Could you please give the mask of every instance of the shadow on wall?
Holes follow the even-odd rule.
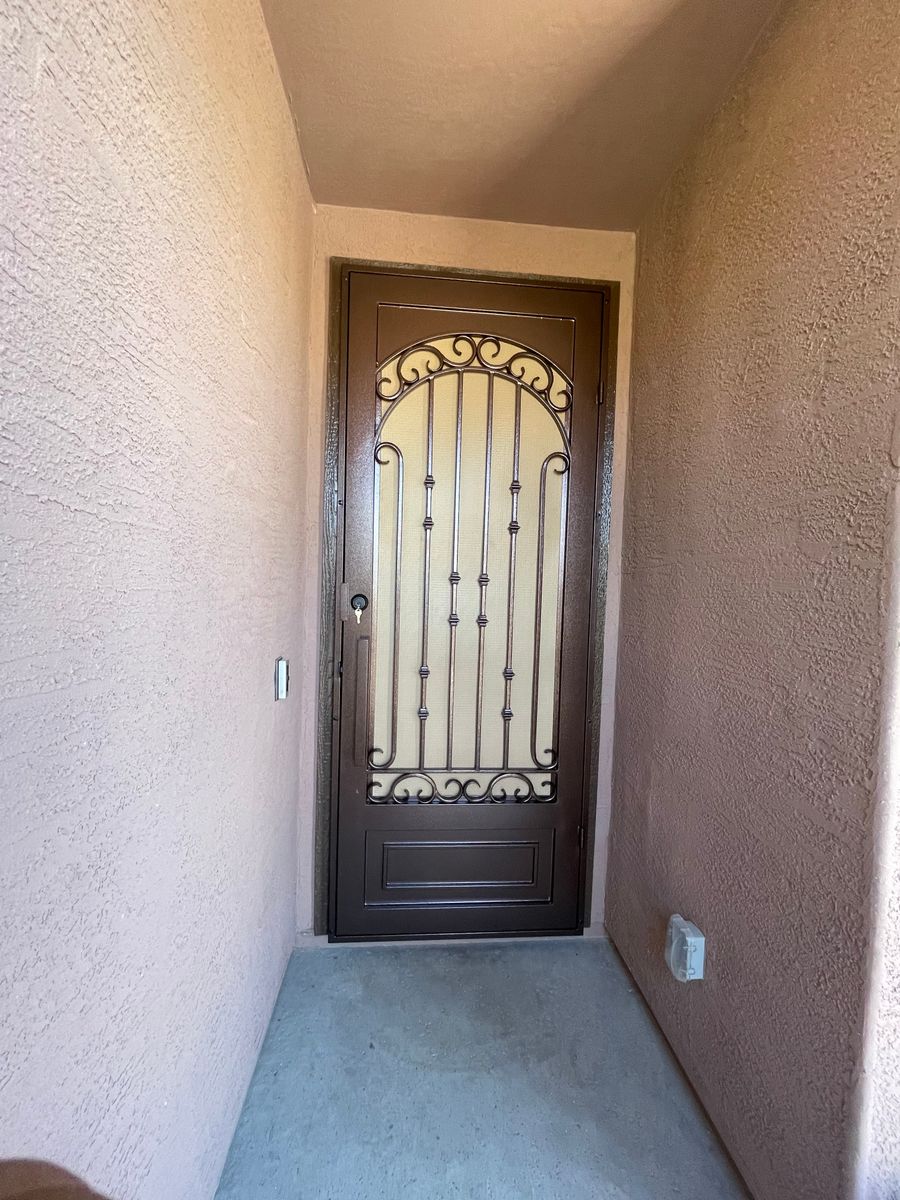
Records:
[[[646,207],[646,199],[656,197],[707,119],[695,114],[709,111],[707,97],[714,96],[717,109],[736,80],[750,48],[769,23],[783,0],[747,0],[733,8],[732,29],[726,43],[711,47],[705,31],[716,28],[721,0],[677,0],[665,17],[622,57],[539,141],[505,162],[496,179],[486,185],[483,176],[474,185],[468,204],[484,216],[504,220],[510,195],[525,191],[545,224],[584,224],[582,212],[564,211],[569,202],[559,189],[570,175],[567,165],[574,144],[596,164],[593,205],[608,216],[608,229],[634,229],[634,215]],[[628,174],[604,170],[604,162],[620,163],[622,144],[633,147]],[[672,98],[693,92],[692,104],[673,105]]]
[[[0,1161],[0,1200],[106,1200],[69,1172],[50,1163],[30,1160]]]

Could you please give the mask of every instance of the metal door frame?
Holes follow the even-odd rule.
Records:
[[[329,316],[326,373],[326,413],[324,447],[323,510],[318,687],[315,838],[314,933],[329,934],[335,902],[336,876],[336,841],[330,834],[336,823],[338,757],[334,750],[339,731],[339,681],[334,654],[340,631],[338,562],[343,558],[344,443],[349,275],[355,271],[460,280],[536,285],[541,287],[605,292],[606,302],[602,325],[600,374],[603,410],[598,429],[596,492],[591,577],[590,639],[594,649],[588,667],[588,704],[581,822],[586,834],[580,855],[578,925],[582,928],[590,909],[597,798],[599,734],[609,544],[620,286],[617,281],[425,267],[420,265],[332,257],[329,272]]]

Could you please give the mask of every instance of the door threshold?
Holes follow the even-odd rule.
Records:
[[[502,936],[480,936],[378,939],[330,939],[327,934],[300,933],[297,937],[294,949],[301,951],[334,947],[349,948],[388,948],[407,947],[411,948],[459,946],[465,944],[474,944],[488,946],[508,945],[522,942],[557,943],[570,942],[575,938],[608,941],[608,935],[604,926],[596,925],[579,932],[552,934],[517,934]]]

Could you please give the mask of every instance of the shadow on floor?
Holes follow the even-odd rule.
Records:
[[[0,1200],[104,1200],[80,1180],[61,1168],[50,1163],[31,1160],[0,1161]]]
[[[347,947],[306,951],[293,955],[217,1193],[217,1200],[523,1200],[747,1200],[745,1192],[631,981],[607,942],[574,940],[432,947]]]

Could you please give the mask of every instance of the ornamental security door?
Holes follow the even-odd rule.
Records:
[[[601,342],[609,301],[605,289],[467,279],[345,267],[343,281],[343,458],[338,585],[339,638],[335,736],[337,793],[333,805],[330,933],[337,938],[577,932],[583,924],[585,785],[593,611],[593,549],[601,420]]]

